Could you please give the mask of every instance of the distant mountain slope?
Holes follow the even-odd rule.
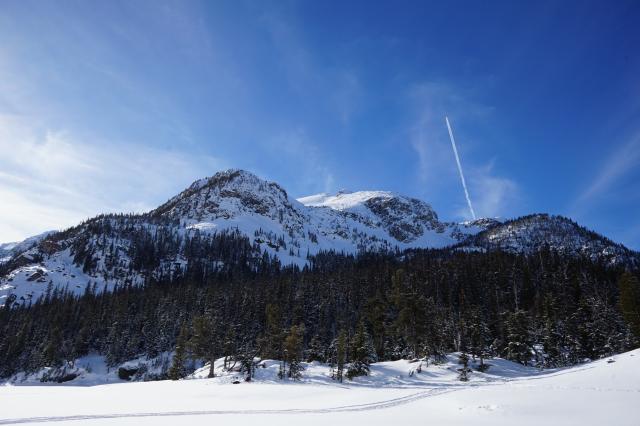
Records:
[[[637,254],[564,218],[545,215],[535,215],[505,222],[485,218],[463,223],[443,222],[430,205],[420,200],[385,191],[340,192],[335,195],[320,194],[293,200],[278,183],[265,181],[246,171],[228,170],[195,182],[185,190],[149,213],[138,215],[101,215],[63,232],[34,237],[18,245],[5,246],[5,263],[0,265],[0,304],[8,298],[22,304],[59,287],[81,294],[88,286],[111,289],[117,285],[143,283],[146,279],[171,276],[189,271],[237,267],[258,268],[274,259],[283,264],[306,265],[309,257],[324,251],[348,253],[415,248],[441,248],[453,246],[471,250],[499,249],[528,254],[545,247],[570,255],[581,255],[611,263],[637,262]]]
[[[631,250],[579,225],[566,217],[543,214],[533,214],[504,222],[471,236],[464,242],[460,244],[461,247],[500,250],[516,253],[531,254],[543,248],[547,248],[562,254],[574,256],[583,256],[595,261],[601,261],[614,264],[629,263],[638,264],[639,257],[638,253]]]
[[[18,242],[0,243],[0,264],[4,263],[11,259],[11,257],[18,253],[20,253],[29,249],[37,244],[48,236],[58,231],[47,231],[45,232],[25,239],[25,240]]]

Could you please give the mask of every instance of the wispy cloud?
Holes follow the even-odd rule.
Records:
[[[284,162],[288,165],[281,172],[283,181],[291,182],[290,189],[296,192],[296,196],[311,195],[307,193],[300,193],[300,191],[330,192],[335,189],[335,174],[318,146],[312,138],[302,127],[287,130],[265,139],[263,143],[266,151],[270,153],[271,160],[275,162]]]
[[[464,195],[457,176],[455,160],[448,137],[444,117],[448,114],[453,124],[476,122],[487,119],[491,115],[493,108],[470,100],[448,84],[439,82],[428,82],[413,86],[409,92],[410,101],[416,118],[410,133],[410,142],[418,160],[417,168],[418,178],[425,190],[427,197],[435,196],[434,191],[452,190],[460,192],[461,207],[454,209],[455,214],[466,219],[470,218],[470,214],[464,203]],[[505,215],[507,210],[519,196],[518,185],[511,179],[496,175],[493,160],[485,164],[472,157],[473,149],[467,149],[469,142],[459,142],[459,149],[468,178],[470,193],[478,217],[489,217]]]
[[[509,178],[497,176],[494,170],[494,163],[492,160],[490,163],[480,167],[472,168],[469,170],[470,174],[471,190],[476,196],[474,206],[478,213],[479,217],[505,217],[507,214],[521,199],[519,187],[515,181]],[[460,216],[465,216],[468,212],[462,209]]]
[[[69,10],[40,10],[28,18],[31,26],[44,29],[48,36],[35,36],[15,24],[3,26],[0,35],[19,35],[11,44],[0,48],[0,188],[0,241],[18,239],[47,229],[65,227],[100,212],[149,210],[199,177],[208,176],[229,165],[245,167],[279,180],[298,193],[333,189],[335,173],[316,143],[318,125],[281,113],[282,99],[267,101],[249,90],[261,86],[263,75],[247,64],[228,40],[237,33],[205,24],[198,6],[171,4],[149,10],[137,7],[104,7],[111,20],[80,5]],[[347,123],[357,109],[361,89],[356,71],[319,64],[305,43],[294,15],[270,13],[262,22],[272,44],[273,62],[265,66],[282,66],[283,77],[304,102],[338,122]],[[264,163],[263,158],[288,164],[282,176]],[[0,13],[0,21],[7,24],[12,21]]]
[[[640,134],[635,134],[630,140],[619,148],[607,159],[602,167],[590,184],[578,198],[576,203],[582,203],[591,201],[607,192],[627,174],[632,171],[637,171],[640,167]]]
[[[409,98],[416,118],[412,130],[411,144],[418,156],[419,162],[419,178],[426,183],[434,179],[440,179],[443,169],[455,173],[455,163],[449,160],[453,159],[444,119],[445,115],[450,115],[455,126],[457,120],[463,121],[469,119],[475,120],[486,116],[490,113],[492,108],[471,102],[459,94],[449,84],[434,82],[415,84],[409,91]]]
[[[102,212],[139,212],[148,210],[173,195],[197,177],[211,174],[224,166],[223,162],[216,158],[155,149],[137,145],[91,144],[79,142],[69,133],[39,129],[29,125],[25,119],[13,116],[0,116],[0,151],[4,153],[0,158],[0,197],[3,201],[0,205],[0,241],[16,240],[49,229],[58,229],[76,224],[80,220]]]
[[[356,73],[350,70],[344,70],[337,73],[336,78],[335,88],[331,96],[331,99],[335,109],[339,115],[340,120],[344,124],[348,124],[353,116],[358,110],[362,101],[363,91],[360,81]]]
[[[360,108],[364,92],[357,70],[347,64],[341,63],[332,65],[319,62],[313,53],[312,49],[305,44],[304,35],[291,11],[271,9],[263,13],[261,21],[272,43],[284,73],[291,88],[301,96],[314,102],[319,103],[337,118],[342,124],[347,125]]]

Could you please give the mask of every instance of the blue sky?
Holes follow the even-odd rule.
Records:
[[[430,201],[443,220],[462,220],[469,216],[443,119],[447,113],[452,123],[475,210],[481,216],[511,217],[534,212],[560,213],[633,248],[640,249],[640,5],[635,1],[436,2],[174,1],[19,1],[3,1],[0,19],[0,241],[14,240],[48,229],[68,226],[102,211],[145,211],[163,202],[196,179],[230,167],[247,169],[282,184],[294,197],[346,189],[386,189]]]

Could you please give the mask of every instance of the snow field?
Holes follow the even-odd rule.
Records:
[[[493,365],[486,374],[473,372],[468,383],[457,382],[455,357],[451,356],[446,364],[424,368],[422,373],[408,374],[414,363],[399,361],[373,364],[371,376],[340,384],[327,377],[328,367],[317,363],[307,365],[303,382],[278,381],[273,374],[277,369],[277,361],[267,361],[251,383],[232,384],[238,373],[225,374],[213,379],[196,379],[205,373],[205,367],[188,380],[108,384],[93,386],[53,385],[20,386],[10,385],[0,386],[0,425],[50,423],[69,425],[159,425],[260,424],[269,425],[302,424],[306,426],[351,424],[386,425],[392,424],[473,425],[638,425],[637,405],[640,399],[640,349],[606,359],[571,368],[542,372],[498,359],[489,361]]]

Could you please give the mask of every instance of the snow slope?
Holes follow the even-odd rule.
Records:
[[[371,377],[339,384],[326,377],[327,369],[317,364],[309,365],[303,383],[283,382],[273,379],[278,366],[268,362],[266,368],[258,370],[256,381],[232,385],[229,376],[211,379],[113,384],[87,387],[79,386],[20,386],[6,385],[0,387],[0,425],[45,423],[103,425],[173,425],[177,423],[193,425],[226,424],[271,424],[340,425],[353,424],[515,425],[561,424],[566,425],[638,425],[636,407],[640,395],[640,349],[606,359],[566,369],[541,372],[501,360],[489,361],[493,365],[486,374],[472,372],[470,382],[462,383],[455,379],[455,364],[425,367],[421,373],[408,374],[417,364],[401,361],[373,364]]]
[[[229,170],[217,174],[210,178],[197,181],[186,190],[152,212],[151,216],[163,216],[178,221],[186,227],[212,231],[236,228],[254,240],[258,240],[264,250],[271,251],[278,247],[277,254],[284,262],[302,264],[306,263],[306,255],[331,250],[338,252],[354,253],[362,249],[386,249],[418,247],[444,247],[461,241],[465,235],[486,229],[481,226],[462,226],[457,224],[440,222],[436,213],[428,204],[419,200],[383,191],[342,192],[335,196],[323,195],[292,199],[278,183],[265,181],[248,172],[239,170]]]
[[[625,247],[583,227],[565,217],[542,214],[534,214],[503,222],[498,226],[488,228],[470,237],[462,245],[469,248],[500,249],[509,252],[531,254],[545,247],[551,248],[557,252],[568,255],[584,256],[594,261],[601,261],[612,264],[618,264],[625,263],[638,265],[640,257]]]
[[[48,236],[56,232],[57,231],[46,231],[46,232],[30,237],[22,241],[18,242],[0,243],[0,264],[1,264],[7,261],[13,256],[18,253],[24,252],[37,244]]]
[[[165,256],[153,270],[136,267],[132,257],[143,241],[153,239],[159,232],[173,242],[201,234],[235,233],[246,237],[253,250],[251,256],[258,259],[264,252],[286,265],[305,266],[309,257],[324,251],[352,254],[362,251],[454,247],[465,250],[490,250],[497,249],[530,254],[546,246],[572,256],[586,256],[597,262],[640,264],[639,255],[560,216],[535,215],[504,222],[486,218],[460,223],[441,221],[432,207],[423,201],[386,191],[340,192],[334,195],[320,194],[295,200],[279,185],[242,170],[227,170],[193,183],[190,187],[147,214],[128,216],[107,215],[94,218],[63,232],[35,237],[17,246],[11,246],[11,256],[0,264],[0,306],[8,299],[15,304],[24,304],[46,293],[49,286],[82,294],[88,286],[95,286],[98,291],[127,283],[138,284],[150,277],[178,273],[190,264],[184,245]],[[215,268],[225,259],[211,259]]]
[[[172,274],[189,263],[181,248],[161,262],[160,267],[153,271],[130,270],[136,242],[161,232],[174,240],[199,234],[240,233],[256,248],[256,258],[264,251],[284,264],[307,265],[309,256],[324,251],[354,254],[362,250],[388,250],[421,247],[445,247],[461,241],[469,234],[486,228],[482,226],[440,222],[432,208],[422,201],[385,192],[373,191],[352,194],[349,204],[341,207],[306,205],[292,198],[276,183],[263,180],[250,173],[240,170],[228,170],[197,181],[184,191],[147,214],[123,217],[101,216],[39,242],[38,246],[15,252],[6,263],[8,270],[0,276],[0,305],[9,298],[20,305],[46,294],[49,287],[69,290],[81,295],[88,286],[95,286],[98,291],[128,282],[139,285],[147,277],[162,273]],[[81,266],[79,259],[88,257],[77,253],[89,254],[90,261]]]

